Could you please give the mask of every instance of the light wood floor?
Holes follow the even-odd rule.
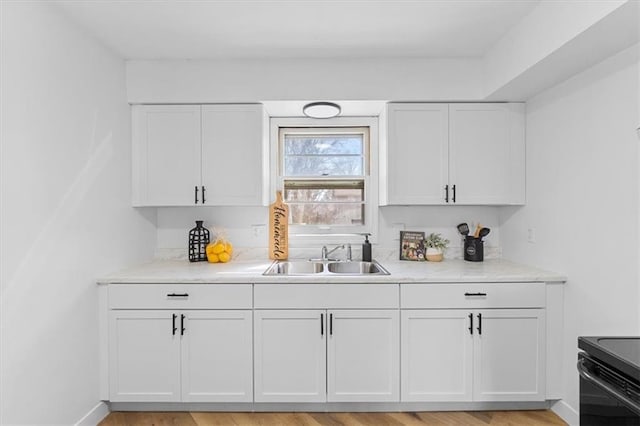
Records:
[[[488,425],[511,426],[548,425],[567,425],[552,412],[547,410],[536,410],[534,411],[489,411],[467,412],[417,412],[395,413],[246,413],[230,412],[226,413],[184,412],[113,412],[101,422],[99,426],[210,426],[254,426],[352,426],[403,426],[423,426],[427,425],[440,426],[484,426]]]

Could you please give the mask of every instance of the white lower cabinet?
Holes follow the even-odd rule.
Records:
[[[402,310],[402,401],[543,401],[545,397],[545,318],[544,309],[488,309],[482,310],[444,309],[426,310]]]
[[[473,377],[472,371],[473,347],[473,337],[468,330],[470,313],[462,310],[402,310],[402,359],[401,366],[402,400],[407,402],[422,401],[472,401]]]
[[[111,401],[148,402],[249,402],[253,401],[251,360],[252,338],[252,314],[250,310],[227,311],[111,310],[109,318],[109,384]]]
[[[189,402],[252,402],[252,311],[242,310],[240,311],[200,311],[186,312],[184,337],[182,341],[182,401]]]
[[[255,386],[255,402],[326,402],[326,335],[325,312],[321,310],[256,310],[254,314],[255,340],[255,359],[254,364]]]
[[[399,321],[398,310],[255,310],[255,361],[255,402],[334,402],[399,401]]]
[[[545,359],[545,309],[488,309],[475,312],[476,326],[474,333],[474,401],[543,401],[545,397],[546,364]]]
[[[350,310],[331,310],[329,314],[329,326],[327,366],[327,377],[328,391],[327,398],[328,402],[399,401],[399,316],[397,310],[366,310],[362,311]]]
[[[173,313],[168,311],[122,311],[110,311],[109,324],[109,384],[111,401],[134,401],[138,402],[159,401],[179,401],[181,385],[180,380],[180,335],[173,332]]]

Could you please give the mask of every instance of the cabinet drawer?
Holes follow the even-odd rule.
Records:
[[[537,308],[545,306],[546,292],[544,283],[455,283],[451,284],[401,284],[401,308],[419,309],[474,308]]]
[[[272,309],[319,309],[328,308],[339,309],[376,308],[380,309],[389,308],[399,308],[399,286],[395,284],[268,284],[255,285],[254,294],[255,308]]]
[[[111,284],[108,289],[109,309],[252,309],[252,284]]]

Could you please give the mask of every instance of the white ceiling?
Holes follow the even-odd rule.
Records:
[[[354,57],[482,57],[500,37],[533,9],[539,0],[395,0],[235,0],[163,0],[148,1],[136,0],[55,1],[66,14],[105,44],[127,59],[199,59],[264,57],[289,58]]]

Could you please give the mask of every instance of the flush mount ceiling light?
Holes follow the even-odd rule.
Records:
[[[330,102],[314,102],[308,104],[303,107],[303,113],[308,117],[313,118],[317,118],[322,119],[335,117],[339,115],[341,111],[341,107],[337,104]]]

